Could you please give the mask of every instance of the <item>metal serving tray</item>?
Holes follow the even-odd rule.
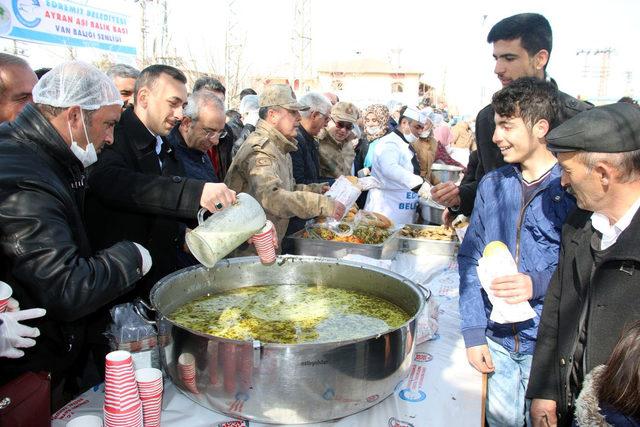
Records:
[[[398,242],[398,249],[403,252],[410,252],[416,255],[441,255],[454,256],[456,253],[459,246],[459,241],[457,235],[453,241],[432,240],[419,238],[411,238],[400,235],[400,230],[398,230],[395,235]],[[419,230],[424,229],[435,229],[439,226],[412,224],[407,224],[406,226]]]
[[[304,230],[299,231],[286,237],[293,242],[293,254],[298,255],[317,256],[341,258],[347,255],[355,254],[365,256],[376,259],[391,259],[398,252],[398,241],[396,238],[398,232],[394,232],[382,243],[376,245],[351,243],[309,238],[302,237]]]

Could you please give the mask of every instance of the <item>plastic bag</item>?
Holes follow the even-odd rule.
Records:
[[[150,324],[135,311],[133,304],[129,303],[119,305],[115,306],[110,310],[112,321],[105,334],[109,340],[110,344],[112,350],[125,350],[131,352],[133,360],[134,366],[137,369],[149,367],[160,368],[159,357],[157,346],[157,334],[154,326]]]
[[[361,194],[361,189],[353,184],[344,176],[340,176],[333,184],[330,189],[325,195],[343,204],[346,208],[343,217],[351,208]]]

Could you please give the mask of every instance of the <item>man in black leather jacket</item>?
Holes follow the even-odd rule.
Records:
[[[28,323],[39,328],[41,334],[34,347],[25,350],[25,356],[15,360],[0,359],[0,382],[5,382],[27,371],[47,371],[51,373],[55,407],[62,402],[59,395],[66,379],[66,389],[71,393],[81,391],[73,384],[77,370],[85,366],[88,328],[99,309],[131,289],[150,267],[150,258],[145,248],[130,241],[120,241],[100,251],[93,251],[85,230],[83,206],[86,180],[85,169],[104,145],[113,142],[113,127],[119,118],[122,102],[116,88],[108,77],[92,66],[75,62],[58,65],[42,78],[33,91],[35,105],[28,104],[14,121],[4,123],[0,129],[0,278],[12,284],[15,298],[19,300],[22,308],[43,307],[48,311],[43,318]]]
[[[496,62],[494,71],[503,87],[522,77],[536,77],[542,79],[548,79],[557,87],[554,81],[547,76],[546,69],[552,48],[552,31],[549,23],[544,16],[533,13],[523,13],[506,18],[495,24],[488,34],[487,42],[493,44],[493,55]],[[459,213],[470,216],[473,209],[478,184],[485,174],[506,164],[498,147],[492,140],[495,129],[493,106],[488,105],[478,113],[475,126],[478,156],[478,163],[475,171],[469,170],[467,174],[474,173],[460,188],[451,183],[443,183],[432,188],[432,198],[442,205],[449,207],[449,211],[455,215]],[[591,108],[591,106],[559,91],[560,107],[557,123],[551,125],[554,127],[580,112]]]

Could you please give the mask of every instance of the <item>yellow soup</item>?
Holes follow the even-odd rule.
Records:
[[[282,285],[280,286],[256,286],[237,289],[201,298],[183,306],[169,316],[175,322],[190,329],[220,337],[239,340],[259,340],[263,342],[288,344],[329,342],[356,339],[389,331],[403,325],[410,317],[404,310],[387,300],[360,292],[336,288],[301,285]]]

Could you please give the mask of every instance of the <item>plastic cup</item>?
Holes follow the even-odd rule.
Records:
[[[255,248],[262,264],[267,265],[273,264],[276,260],[276,255],[275,248],[273,244],[273,239],[274,225],[268,220],[260,232],[256,234],[252,237]]]
[[[12,294],[12,289],[7,283],[3,282],[0,281],[0,313],[5,312],[7,308],[9,300]]]
[[[94,415],[83,415],[85,416],[80,416],[73,419],[69,421],[66,425],[66,427],[103,427],[103,422],[102,417]]]

